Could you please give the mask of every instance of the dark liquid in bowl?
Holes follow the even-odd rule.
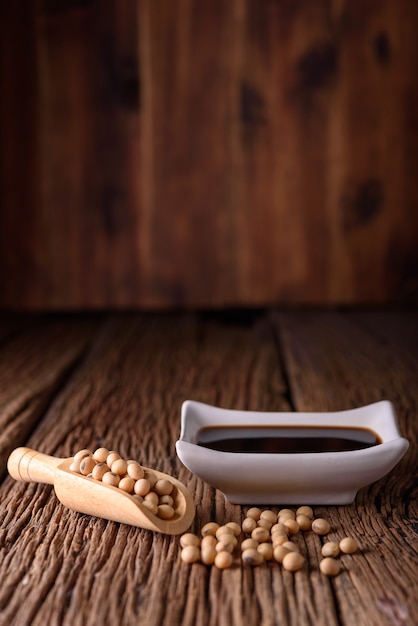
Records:
[[[365,449],[382,443],[376,433],[368,429],[340,427],[312,427],[306,426],[296,427],[280,426],[276,427],[266,426],[249,427],[243,426],[214,426],[201,429],[197,435],[197,444],[204,447],[219,451],[234,453],[252,453],[285,454],[335,452],[349,451]]]

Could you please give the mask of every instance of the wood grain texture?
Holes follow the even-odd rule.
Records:
[[[37,43],[35,2],[28,5],[21,3],[1,3],[0,8],[0,167],[0,279],[2,304],[18,305],[24,301],[37,303],[39,294],[44,292],[42,268],[44,255],[39,236],[39,227],[41,220],[41,210],[39,142],[41,131],[39,124],[39,89],[37,78],[36,48]]]
[[[245,508],[227,503],[221,493],[188,472],[176,458],[174,444],[179,435],[181,402],[188,397],[230,408],[272,410],[340,410],[386,397],[395,403],[402,431],[412,444],[406,456],[388,477],[360,491],[353,506],[315,507],[315,514],[327,517],[332,525],[331,540],[353,534],[361,545],[360,553],[344,556],[341,576],[327,580],[317,571],[323,539],[309,532],[296,538],[310,565],[296,574],[283,571],[276,562],[252,569],[236,564],[226,572],[198,564],[187,566],[180,561],[178,537],[169,537],[71,512],[59,504],[50,486],[17,483],[7,478],[0,484],[0,617],[6,624],[132,624],[293,625],[308,624],[394,626],[413,626],[417,621],[417,505],[416,478],[417,457],[416,384],[417,355],[405,348],[413,325],[412,314],[336,313],[276,313],[269,315],[232,312],[215,315],[112,315],[95,328],[88,351],[62,380],[51,401],[40,414],[29,438],[22,431],[20,444],[27,444],[50,454],[65,456],[84,446],[106,445],[183,480],[194,496],[198,514],[191,529],[198,531],[207,521],[242,521]],[[45,378],[56,376],[60,365],[47,355],[38,363],[48,332],[53,346],[62,348],[64,337],[79,333],[77,322],[57,319],[43,331],[19,339],[28,369],[41,368],[46,372],[31,384],[41,389]],[[9,388],[18,400],[27,392],[11,366]],[[7,371],[10,352],[0,351],[0,371]]]
[[[2,173],[0,227],[0,306],[11,309],[138,308],[208,307],[283,304],[335,304],[416,303],[418,291],[416,164],[418,160],[417,7],[415,0],[351,2],[333,0],[291,3],[271,0],[175,0],[171,2],[135,1],[38,0],[29,7],[2,5]]]
[[[416,435],[417,365],[417,352],[405,353],[403,345],[411,340],[411,318],[407,316],[362,314],[343,315],[303,313],[299,315],[282,314],[274,318],[277,331],[282,340],[295,409],[302,411],[331,411],[352,408],[383,399],[391,400],[395,405],[402,434],[413,443]],[[380,570],[378,579],[369,578],[364,564],[347,572],[355,597],[347,597],[343,586],[335,585],[341,615],[353,611],[367,611],[369,622],[378,624],[384,612],[390,623],[415,623],[417,609],[416,602],[408,582],[400,583],[406,569],[413,578],[417,570],[417,553],[415,547],[409,553],[409,546],[416,546],[416,538],[417,496],[417,477],[418,460],[416,450],[413,445],[393,473],[361,491],[351,507],[328,507],[326,513],[335,526],[343,525],[345,533],[362,537],[367,567]],[[390,560],[388,554],[403,554],[402,562]],[[402,326],[403,317],[406,323]]]
[[[39,306],[46,302],[53,308],[128,306],[133,304],[131,297],[138,288],[139,275],[136,242],[140,206],[138,197],[140,181],[139,148],[139,92],[136,2],[70,3],[57,10],[53,3],[41,3],[38,36],[38,52],[42,138],[40,159],[43,165],[42,213],[39,219],[46,245],[45,256],[50,267],[44,269],[51,282],[40,298]]]
[[[13,448],[27,438],[60,388],[63,381],[69,377],[72,369],[82,356],[91,338],[93,324],[86,321],[74,322],[70,326],[59,322],[47,323],[41,319],[34,320],[23,327],[0,345],[0,430],[2,434],[0,441],[0,476],[4,475],[6,468],[6,460]],[[10,324],[4,325],[9,328]]]

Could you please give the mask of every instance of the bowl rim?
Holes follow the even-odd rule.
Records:
[[[223,408],[193,400],[186,400],[182,403],[181,412],[181,426],[179,440],[192,444],[196,444],[198,431],[205,427],[228,426],[263,427],[280,426],[292,428],[296,426],[317,427],[360,428],[370,430],[375,433],[381,442],[378,446],[402,437],[394,407],[390,401],[384,400],[352,409],[329,412],[279,412],[251,411]]]

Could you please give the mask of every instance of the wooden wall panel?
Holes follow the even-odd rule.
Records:
[[[417,30],[418,6],[413,0],[322,1],[222,0],[39,0],[33,3],[2,3],[1,10],[2,93],[1,97],[2,171],[0,226],[0,307],[17,309],[197,307],[282,304],[325,304],[416,303],[418,299],[418,190],[416,175],[418,144]]]
[[[38,291],[42,291],[42,247],[38,245],[38,230],[40,199],[38,99],[36,49],[35,10],[33,5],[20,2],[2,2],[0,6],[0,295],[0,303],[13,306],[36,301]]]
[[[348,13],[345,24],[346,42],[341,55],[341,75],[345,77],[339,96],[340,104],[339,118],[335,122],[333,141],[340,144],[341,158],[340,175],[336,177],[338,197],[334,200],[340,211],[342,225],[345,262],[352,287],[352,297],[364,301],[370,292],[374,301],[385,295],[388,300],[404,301],[417,298],[418,274],[417,219],[418,189],[412,169],[416,169],[418,150],[418,115],[416,83],[412,78],[418,69],[417,27],[418,23],[417,6],[413,3],[399,2],[372,3],[363,16],[360,9]]]
[[[231,64],[234,36],[233,14],[234,4],[217,0],[199,3],[182,0],[178,2],[145,2],[141,4],[140,31],[144,97],[141,112],[145,139],[142,152],[146,184],[151,186],[144,210],[150,217],[148,224],[150,254],[148,291],[152,302],[158,305],[167,299],[176,304],[220,304],[236,291],[236,275],[238,258],[235,207],[230,187],[233,177],[231,170],[233,165],[229,150],[234,111],[231,104],[230,90],[235,78]]]
[[[242,193],[245,208],[244,241],[248,252],[245,288],[248,300],[254,295],[261,302],[266,287],[271,298],[292,302],[327,302],[331,295],[329,284],[333,264],[339,261],[332,246],[335,229],[326,197],[332,166],[329,156],[329,137],[332,112],[335,105],[336,69],[336,56],[330,3],[303,3],[303,7],[286,3],[259,3],[253,0],[245,4],[243,50],[240,62],[240,120],[237,152],[240,158]]]
[[[57,307],[73,307],[128,306],[133,303],[139,280],[136,232],[140,209],[139,192],[141,177],[139,157],[139,81],[136,2],[107,2],[67,2],[60,11],[53,2],[43,4],[38,26],[39,42],[41,133],[41,160],[43,167],[43,224],[50,265],[48,273],[51,283],[44,297],[50,305]]]

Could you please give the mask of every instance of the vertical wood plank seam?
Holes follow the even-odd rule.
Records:
[[[291,379],[291,375],[287,362],[285,345],[283,339],[283,328],[278,311],[272,311],[266,315],[266,320],[270,327],[279,367],[281,371],[284,383],[285,383],[287,390],[283,395],[293,411],[297,410],[292,390]]]

